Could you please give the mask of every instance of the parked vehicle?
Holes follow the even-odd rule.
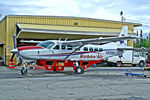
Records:
[[[124,50],[123,55],[122,53],[122,57],[116,56],[111,57],[107,59],[107,63],[110,64],[114,64],[118,67],[123,65],[124,64],[132,64],[132,66],[140,65],[138,66],[143,67],[144,67],[146,61],[144,57],[140,56],[139,53],[133,50]]]

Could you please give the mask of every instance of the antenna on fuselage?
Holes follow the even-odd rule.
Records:
[[[61,41],[61,37],[60,36],[59,41]]]
[[[66,42],[68,40],[68,36],[65,40]]]

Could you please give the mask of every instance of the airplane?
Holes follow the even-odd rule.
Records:
[[[36,64],[41,66],[45,66],[45,70],[58,71],[64,71],[64,67],[73,67],[74,72],[77,74],[82,74],[84,71],[85,70],[92,65],[100,62],[109,57],[116,56],[114,55],[119,55],[123,52],[122,51],[117,49],[118,45],[123,45],[125,41],[126,40],[133,39],[137,39],[140,37],[132,36],[126,36],[128,32],[128,27],[124,25],[119,35],[119,37],[113,37],[101,38],[103,37],[97,38],[88,39],[74,40],[69,41],[65,40],[64,41],[58,40],[49,40],[41,42],[40,42],[35,46],[26,46],[18,47],[10,51],[13,53],[11,60],[13,59],[15,54],[20,58],[21,58],[23,62],[23,66],[21,70],[21,74],[24,75],[26,75],[27,71],[27,67],[26,65],[28,60],[31,61],[36,61]],[[121,42],[116,42],[119,41]]]

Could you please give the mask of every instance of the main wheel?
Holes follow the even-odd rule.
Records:
[[[139,65],[140,67],[144,67],[145,63],[144,61],[140,61]]]
[[[117,67],[121,67],[122,66],[122,62],[121,61],[117,61],[116,65]]]
[[[80,74],[84,73],[84,71],[82,67],[79,66],[75,68],[75,72],[76,74]]]
[[[27,68],[23,67],[22,66],[21,73],[22,75],[26,75],[27,72]]]

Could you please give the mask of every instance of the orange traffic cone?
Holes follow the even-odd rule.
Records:
[[[10,69],[14,69],[14,60],[10,61],[12,60],[9,60],[9,67]]]

